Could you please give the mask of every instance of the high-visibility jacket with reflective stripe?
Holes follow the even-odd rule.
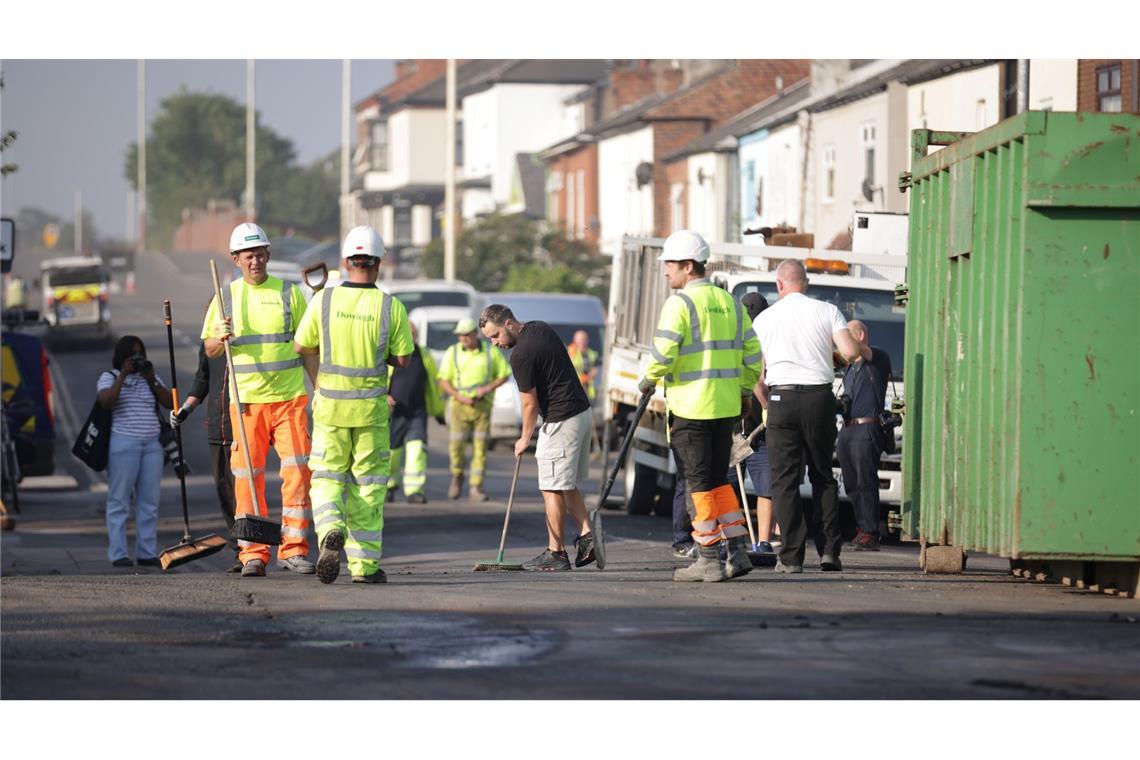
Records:
[[[675,415],[689,419],[717,419],[739,416],[741,409],[741,396],[749,393],[756,383],[761,365],[760,345],[741,305],[727,292],[704,279],[690,283],[682,290],[669,297],[665,303],[653,339],[652,360],[646,371],[646,377],[653,380],[664,379],[667,406]]]
[[[389,356],[408,356],[414,350],[406,309],[398,299],[374,287],[355,287],[341,285],[323,290],[315,296],[297,332],[296,342],[303,347],[319,347],[318,387],[313,403],[313,422],[336,427],[359,427],[385,424],[389,418],[387,399]]]
[[[596,397],[596,393],[593,381],[589,379],[589,373],[597,365],[598,353],[593,348],[587,348],[584,354],[579,350],[577,344],[571,343],[567,348],[572,363],[579,377],[580,381],[586,389],[588,397],[592,400]]]
[[[439,379],[448,381],[462,396],[473,397],[476,388],[510,375],[510,367],[503,353],[485,341],[480,341],[477,350],[465,350],[461,343],[454,344],[447,349],[440,368]],[[484,398],[491,401],[491,395]]]
[[[306,393],[302,364],[293,347],[295,329],[306,312],[305,298],[298,286],[269,275],[260,285],[252,285],[239,278],[222,290],[225,312],[232,320],[234,337],[230,341],[238,392],[241,403],[270,403],[292,400]],[[204,323],[201,338],[213,337],[213,324],[221,318],[215,298],[211,303]]]

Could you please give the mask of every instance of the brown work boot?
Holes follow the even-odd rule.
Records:
[[[673,575],[674,582],[720,582],[726,579],[724,562],[720,560],[717,546],[699,546],[697,561],[688,567],[676,569]]]
[[[481,485],[472,485],[469,491],[469,500],[475,502],[483,502],[488,501],[489,497],[482,489]]]
[[[454,500],[459,498],[461,491],[464,478],[463,474],[454,475],[448,490],[448,498]]]

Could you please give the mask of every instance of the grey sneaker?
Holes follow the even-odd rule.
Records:
[[[295,555],[283,560],[279,559],[277,563],[277,568],[291,571],[300,574],[313,574],[316,570],[315,565],[300,555]]]
[[[803,572],[803,568],[802,565],[792,565],[784,564],[782,560],[777,559],[777,563],[775,566],[775,572],[789,574],[799,574]]]
[[[674,558],[681,559],[694,559],[697,555],[697,548],[695,543],[688,543],[677,546],[672,546],[671,553]]]
[[[344,535],[340,529],[334,528],[326,535],[321,543],[321,549],[316,568],[316,573],[321,583],[328,584],[333,583],[339,575],[340,567],[340,551],[344,545]]]
[[[594,539],[592,532],[578,537],[574,541],[576,548],[576,557],[574,567],[580,568],[595,562],[596,558]]]
[[[352,575],[352,583],[371,584],[381,584],[387,582],[387,577],[384,571],[378,568],[376,572],[366,575]]]
[[[407,494],[406,499],[407,503],[414,504],[426,504],[427,500],[425,496],[422,492],[415,492],[417,493]]]
[[[468,497],[471,502],[485,502],[489,500],[488,496],[482,488],[481,485],[474,485],[470,487]]]
[[[253,559],[245,563],[241,572],[241,577],[264,577],[266,574],[265,565],[263,561],[259,559]]]
[[[827,554],[823,554],[820,561],[821,570],[828,572],[840,572],[843,568],[838,556]]]
[[[527,562],[524,562],[522,566],[524,570],[533,571],[545,571],[549,572],[560,571],[568,571],[572,568],[566,551],[555,551],[548,549],[535,558]]]

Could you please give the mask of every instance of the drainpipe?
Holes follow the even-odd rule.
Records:
[[[798,120],[802,134],[801,138],[802,148],[801,180],[799,206],[799,216],[797,230],[802,233],[805,231],[807,188],[808,183],[811,148],[811,128],[812,124],[811,113],[804,109],[799,115]]]
[[[1029,109],[1030,66],[1030,59],[1018,59],[1017,66],[1017,98],[1016,105],[1017,113],[1021,113]]]
[[[740,214],[740,176],[738,147],[737,150],[727,154],[728,169],[727,174],[728,180],[725,226],[725,237],[727,242],[741,243]]]
[[[1131,65],[1131,101],[1131,111],[1134,113],[1140,113],[1140,59],[1133,59]]]

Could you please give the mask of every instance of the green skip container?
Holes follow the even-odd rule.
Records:
[[[1010,558],[1014,573],[1134,597],[1140,565],[1140,116],[1132,114],[1071,113],[1029,111],[974,134],[914,131],[912,170],[900,177],[900,188],[911,192],[907,289],[903,535],[922,542],[922,563],[927,572],[960,572],[968,549]],[[946,146],[928,155],[929,145]]]

